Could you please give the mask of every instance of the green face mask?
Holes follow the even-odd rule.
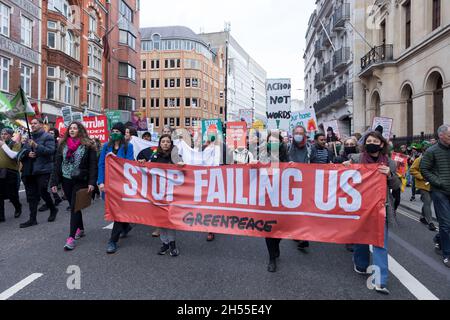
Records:
[[[119,141],[123,139],[123,135],[120,133],[112,133],[111,136],[112,141],[117,142],[115,141]]]

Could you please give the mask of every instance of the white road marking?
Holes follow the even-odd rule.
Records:
[[[420,222],[420,219],[413,215],[408,213],[405,211],[401,210],[397,210],[397,212],[404,216],[409,218],[417,222]]]
[[[439,300],[438,298],[413,276],[393,258],[389,254],[388,259],[389,269],[394,276],[419,300]]]
[[[19,193],[21,193],[25,192],[25,190],[20,190]]]
[[[12,287],[1,293],[0,294],[0,301],[3,301],[8,299],[33,282],[39,278],[43,276],[43,274],[37,273],[35,273],[26,278],[18,283]]]
[[[402,283],[405,288],[419,300],[440,300],[430,291],[418,280],[412,275],[402,266],[390,255],[388,255],[388,267],[390,272]],[[373,254],[373,247],[372,244],[369,248],[371,253]]]
[[[103,228],[105,230],[112,230],[113,228],[114,223],[111,223],[111,224]]]

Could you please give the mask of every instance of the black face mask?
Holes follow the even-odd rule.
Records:
[[[372,144],[366,144],[366,150],[368,153],[373,154],[381,151],[382,149],[380,145]]]
[[[344,151],[346,155],[352,154],[356,154],[357,152],[357,147],[346,147],[345,146]]]

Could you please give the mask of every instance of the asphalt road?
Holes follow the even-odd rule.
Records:
[[[416,221],[417,217],[414,212],[403,208],[398,216],[398,223],[390,227],[389,253],[391,257],[389,286],[391,296],[383,296],[366,288],[367,277],[354,274],[351,254],[341,245],[313,243],[306,254],[297,250],[295,241],[282,240],[278,272],[273,274],[266,272],[268,257],[264,239],[218,235],[213,243],[206,242],[206,234],[179,232],[177,242],[181,255],[176,258],[156,255],[160,245],[159,239],[151,238],[153,228],[145,226],[135,226],[128,239],[121,240],[118,252],[111,256],[105,252],[110,230],[103,228],[111,224],[103,220],[103,201],[97,200],[93,206],[83,214],[87,236],[78,242],[77,250],[65,253],[63,249],[69,226],[69,214],[66,210],[67,202],[62,203],[56,222],[47,223],[48,212],[38,214],[39,225],[28,229],[19,229],[19,224],[27,220],[28,210],[24,208],[24,215],[19,219],[13,219],[13,207],[7,202],[7,222],[0,225],[0,297],[16,300],[67,299],[71,300],[102,299],[223,300],[237,299],[248,300],[308,300],[312,299],[367,300],[381,300],[450,299],[450,269],[446,268],[434,250],[432,239],[435,234]],[[67,284],[70,275],[66,272],[70,266],[78,266],[81,272],[81,289],[69,290]],[[35,279],[18,290],[16,286],[33,274],[41,274]],[[25,205],[23,191],[20,198]]]

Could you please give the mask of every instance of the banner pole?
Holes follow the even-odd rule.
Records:
[[[31,139],[31,133],[28,120],[28,117],[25,111],[24,115],[27,127],[28,135],[29,135],[29,139]],[[24,90],[23,92],[21,85],[19,88],[21,97],[22,105],[25,106],[25,101],[23,96]]]

